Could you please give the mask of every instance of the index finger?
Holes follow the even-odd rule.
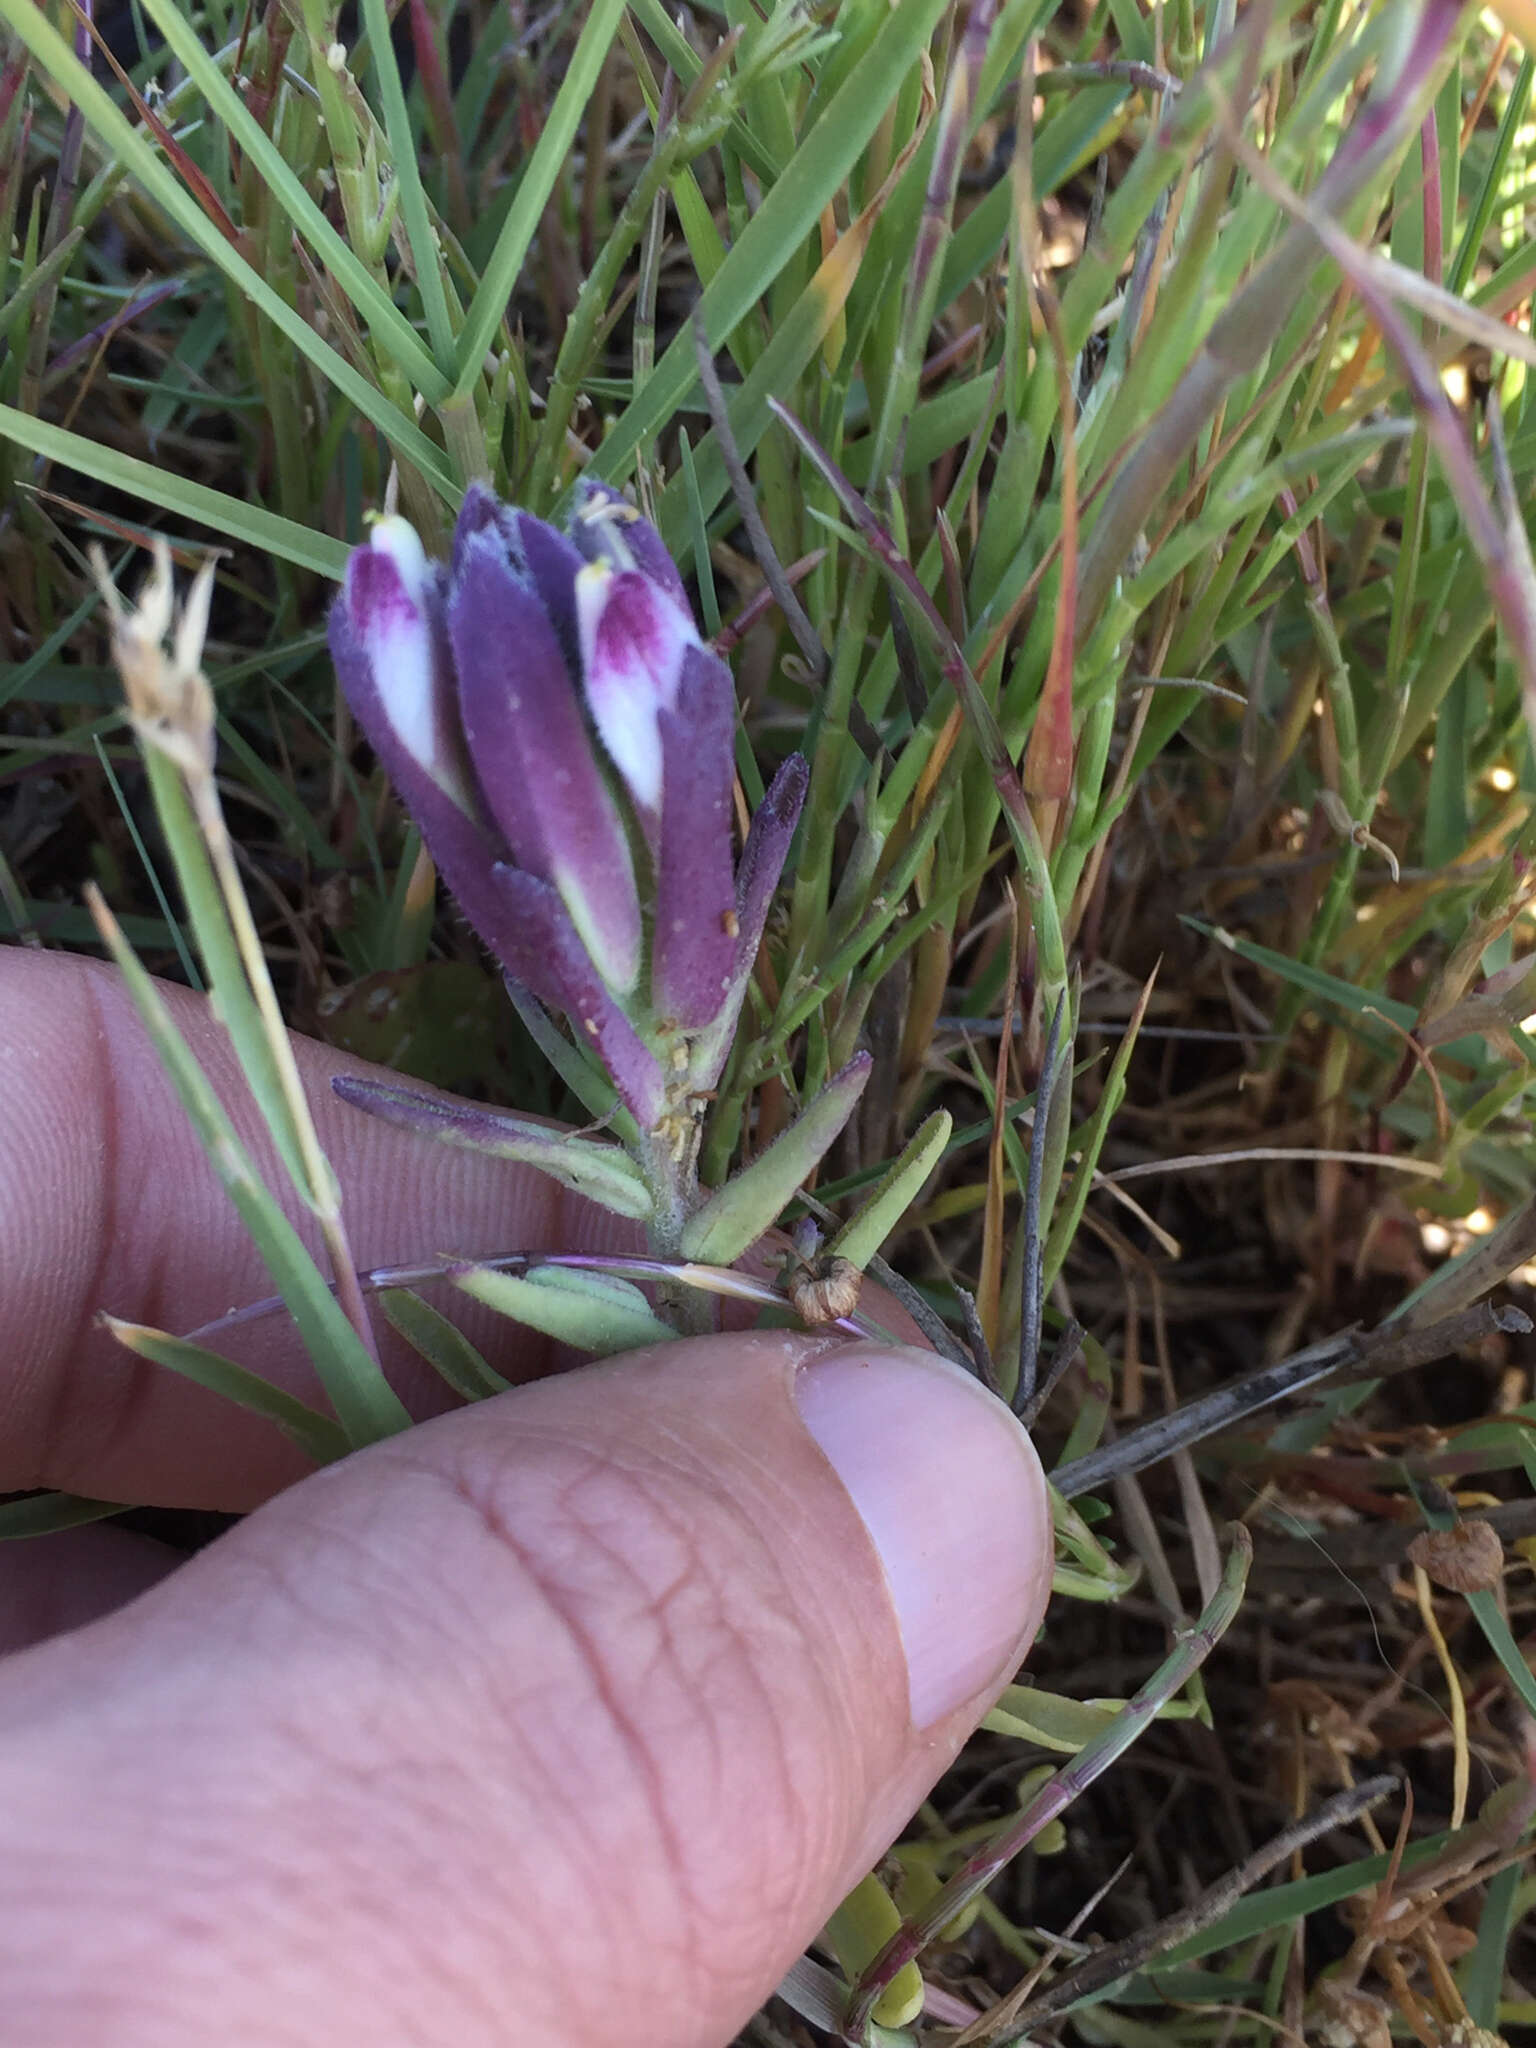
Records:
[[[113,1500],[245,1510],[310,1469],[300,1452],[269,1423],[126,1351],[95,1323],[100,1310],[182,1334],[273,1293],[273,1282],[196,1139],[123,984],[111,968],[79,957],[0,948],[0,1448],[0,1490],[53,1487]],[[341,1182],[352,1249],[363,1269],[453,1253],[483,1257],[514,1250],[637,1250],[637,1227],[569,1194],[539,1173],[399,1131],[338,1101],[328,1084],[335,1073],[375,1074],[367,1064],[296,1036],[294,1045],[321,1139]],[[292,1195],[227,1038],[203,998],[172,987],[163,993],[257,1165],[313,1251],[319,1235]],[[318,1406],[326,1403],[286,1311],[222,1335],[217,1348]],[[444,1290],[437,1297],[509,1379],[534,1377],[555,1362],[548,1344]],[[455,1405],[445,1386],[379,1322],[386,1371],[416,1417]]]

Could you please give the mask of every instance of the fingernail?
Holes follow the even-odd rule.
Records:
[[[907,1659],[912,1724],[924,1728],[1012,1673],[1038,1626],[1049,1589],[1052,1543],[1046,1487],[1033,1445],[1011,1412],[963,1369],[920,1351],[849,1346],[810,1361],[797,1376],[794,1396],[801,1419],[845,1486],[881,1558]]]

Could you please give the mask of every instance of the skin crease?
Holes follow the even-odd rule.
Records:
[[[262,1509],[177,1570],[157,1545],[104,1528],[1,1552],[0,1796],[8,1849],[0,1884],[0,1995],[9,2036],[61,2048],[179,2048],[214,2041],[270,2048],[487,2048],[506,2042],[720,2048],[906,1820],[1012,1671],[1044,1607],[1051,1551],[1043,1484],[1007,1533],[1019,1623],[986,1685],[927,1728],[910,1725],[905,1659],[880,1561],[850,1496],[797,1418],[792,1387],[828,1340],[782,1333],[703,1339],[584,1369],[436,1419],[313,1476],[268,1426],[117,1350],[90,1322],[97,1308],[183,1330],[271,1289],[232,1209],[206,1169],[116,977],[89,962],[10,950],[0,954],[1,1488],[55,1486],[106,1497]],[[409,1138],[336,1103],[323,1080],[360,1064],[305,1045],[301,1058],[362,1265],[445,1250],[634,1245],[633,1231],[506,1165]],[[248,1139],[253,1115],[205,1006],[167,992]],[[277,1317],[243,1332],[242,1360],[313,1399],[308,1368]],[[503,1321],[471,1314],[472,1333],[508,1376],[529,1379],[561,1362]],[[392,1358],[392,1377],[418,1416],[443,1407],[426,1376]]]

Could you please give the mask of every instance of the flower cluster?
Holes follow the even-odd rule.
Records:
[[[382,517],[351,560],[329,623],[332,654],[348,702],[418,824],[449,889],[511,980],[566,1017],[595,1050],[642,1130],[659,1130],[718,1080],[806,789],[807,768],[798,755],[784,764],[753,820],[738,864],[733,860],[734,690],[727,665],[699,639],[678,570],[654,528],[611,488],[584,483],[564,532],[472,485],[464,500],[447,568],[427,558],[416,531],[400,517]]]

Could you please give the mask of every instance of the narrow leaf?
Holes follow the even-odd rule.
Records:
[[[455,1283],[471,1297],[559,1342],[603,1356],[674,1340],[678,1332],[654,1314],[638,1289],[601,1275],[563,1272],[545,1268],[526,1277],[498,1272],[486,1267],[454,1275]]]
[[[384,104],[385,126],[417,282],[434,353],[444,365],[451,363],[454,341],[437,244],[433,232],[398,64],[395,58],[385,0],[362,0],[362,11],[369,38],[371,56]]]
[[[132,1503],[105,1501],[63,1492],[49,1491],[0,1504],[0,1541],[24,1540],[57,1533],[125,1512]]]
[[[1513,1689],[1523,1702],[1527,1713],[1536,1717],[1536,1675],[1515,1637],[1493,1592],[1478,1589],[1465,1595],[1467,1602],[1478,1622],[1490,1648],[1501,1665]]]
[[[279,515],[177,474],[174,470],[132,457],[105,443],[68,430],[8,406],[0,405],[0,438],[170,513],[206,526],[228,539],[333,580],[341,579],[349,551],[345,544]]]
[[[1127,1704],[1122,1700],[1097,1700],[1083,1701],[1025,1685],[1010,1685],[981,1725],[989,1731],[1021,1738],[1054,1751],[1073,1755],[1104,1732]],[[1190,1701],[1171,1698],[1158,1707],[1156,1718],[1163,1720],[1188,1719],[1194,1715]]]
[[[804,1184],[848,1120],[869,1077],[872,1064],[869,1054],[859,1054],[832,1078],[799,1118],[762,1154],[713,1195],[683,1228],[681,1246],[684,1256],[704,1263],[730,1264],[773,1225],[781,1211]]]
[[[949,1142],[953,1121],[948,1111],[938,1110],[927,1119],[860,1206],[825,1247],[829,1255],[843,1257],[862,1270],[874,1256],[918,1196]]]
[[[1064,1203],[1055,1211],[1042,1258],[1042,1299],[1054,1283],[1075,1236],[1111,1122],[1124,1097],[1126,1072],[1156,979],[1156,966],[1138,995],[1138,999],[1112,1061],[1097,1105],[1082,1132],[1080,1163]]]
[[[919,60],[944,9],[943,0],[912,0],[895,10],[745,226],[698,304],[710,343],[718,347],[762,301],[772,282],[818,229],[823,209],[834,200],[892,101],[900,83]],[[678,411],[698,380],[693,334],[685,327],[665,352],[643,390],[606,435],[593,464],[594,472],[610,480],[624,473],[636,451]]]
[[[456,400],[471,391],[482,373],[485,358],[505,313],[531,244],[624,13],[624,0],[593,0],[555,100],[548,113],[470,307],[458,343]]]
[[[466,1149],[531,1166],[576,1193],[623,1217],[644,1221],[650,1216],[654,1203],[636,1168],[617,1146],[600,1144],[513,1114],[428,1095],[408,1088],[346,1075],[333,1077],[332,1088],[340,1098],[388,1123]]]
[[[141,0],[145,10],[244,156],[372,333],[432,404],[447,395],[448,382],[406,318],[346,239],[338,233],[197,34],[182,7],[173,0]]]
[[[410,1427],[409,1415],[347,1319],[298,1234],[256,1172],[209,1080],[175,1025],[157,988],[126,942],[97,890],[87,897],[103,941],[119,969],[213,1167],[239,1213],[290,1310],[350,1443],[354,1448]]]
[[[148,139],[129,120],[32,0],[0,0],[0,17],[31,51],[41,68],[80,109],[106,154],[118,158],[149,196],[243,297],[269,320],[320,373],[411,462],[447,496],[454,492],[440,452],[411,418],[398,410],[363,374],[328,345],[297,309],[230,243],[164,162]]]
[[[350,1447],[345,1433],[336,1422],[246,1368],[198,1344],[103,1312],[98,1320],[126,1348],[274,1423],[318,1465],[328,1464],[346,1455]]]
[[[1364,1017],[1375,1011],[1409,1029],[1418,1023],[1416,1009],[1379,991],[1363,989],[1264,946],[1207,923],[1191,915],[1184,915],[1180,921],[1252,963],[1268,970],[1292,987],[1337,1005],[1349,1016]]]
[[[467,1337],[445,1316],[412,1291],[402,1288],[389,1288],[380,1293],[378,1303],[391,1326],[427,1360],[451,1389],[469,1401],[477,1401],[508,1390],[511,1384],[491,1367]]]
[[[38,262],[0,309],[0,328],[12,346],[23,316],[39,294],[54,286],[68,267],[83,237],[83,230],[77,227],[71,230],[47,256]]]
[[[1478,1925],[1476,1945],[1462,1962],[1460,1984],[1470,2018],[1476,2027],[1492,2031],[1497,2023],[1511,1937],[1515,1931],[1518,1897],[1522,1874],[1518,1863],[1510,1863],[1489,1881]]]

